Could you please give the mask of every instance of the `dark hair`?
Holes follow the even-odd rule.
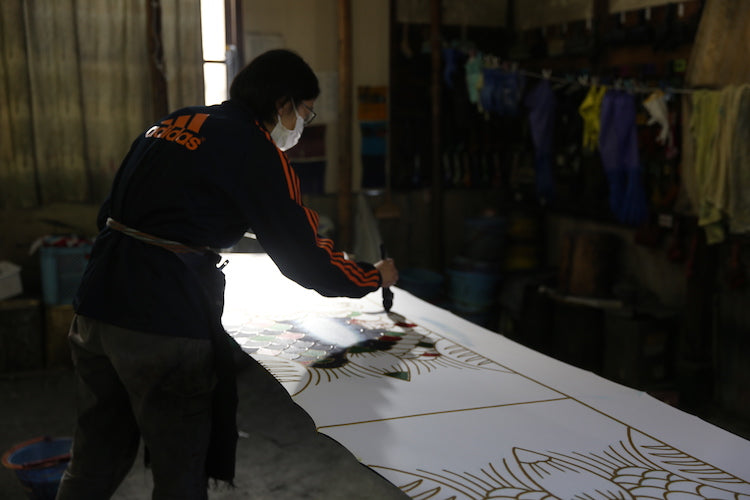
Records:
[[[297,54],[288,50],[279,49],[266,52],[256,57],[235,76],[230,87],[230,99],[237,101],[249,107],[262,121],[275,122],[277,114],[276,105],[277,101],[282,98],[291,99],[297,104],[303,100],[316,99],[320,93],[318,79],[308,64]]]

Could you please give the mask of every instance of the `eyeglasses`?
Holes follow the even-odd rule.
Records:
[[[306,127],[307,126],[316,118],[317,114],[312,108],[308,106],[304,103],[300,103],[301,105],[309,111],[309,113],[307,117],[303,119],[303,123]]]

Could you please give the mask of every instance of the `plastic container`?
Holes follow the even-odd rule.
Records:
[[[419,268],[408,268],[400,271],[397,286],[424,300],[429,301],[434,300],[440,296],[445,279],[442,274],[430,270]]]
[[[447,270],[449,282],[449,295],[453,303],[454,308],[460,311],[470,313],[474,313],[486,311],[492,306],[495,301],[495,296],[500,279],[500,275],[496,273],[488,273],[461,271],[453,269]]]
[[[88,261],[92,249],[92,245],[82,245],[74,247],[40,247],[40,265],[41,269],[43,302],[48,305],[63,305],[72,303],[74,297]]]
[[[6,261],[0,261],[0,300],[16,296],[22,293],[22,283],[20,274],[21,268],[13,263]]]
[[[35,500],[53,500],[56,496],[60,481],[70,459],[70,451],[73,439],[68,437],[54,438],[43,436],[16,445],[6,452],[2,458],[3,466],[14,471],[30,499]]]
[[[467,258],[461,255],[454,257],[451,268],[459,271],[487,273],[499,273],[502,269],[502,263],[498,262],[485,262]]]

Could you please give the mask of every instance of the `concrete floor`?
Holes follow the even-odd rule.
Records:
[[[238,444],[235,489],[209,489],[210,499],[340,499],[370,499],[384,500],[408,498],[405,494],[370,469],[360,464],[350,452],[327,436],[317,433],[310,416],[294,403],[283,388],[266,372],[254,366],[240,373],[238,381],[239,400],[238,425],[241,436]],[[41,435],[72,436],[75,418],[73,370],[60,369],[50,371],[31,372],[0,376],[0,455],[15,444]],[[113,498],[119,500],[142,500],[150,497],[152,482],[150,471],[143,466],[143,458],[139,456],[133,468]],[[4,500],[22,500],[27,498],[14,472],[0,466],[0,497]]]

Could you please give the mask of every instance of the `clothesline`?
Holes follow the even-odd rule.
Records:
[[[600,79],[598,76],[580,75],[574,79],[572,76],[562,77],[558,77],[552,76],[551,70],[542,70],[542,72],[536,72],[520,69],[517,62],[512,62],[509,71],[518,73],[528,77],[547,80],[562,84],[575,83],[586,88],[599,85]],[[637,84],[635,79],[629,78],[616,78],[611,86],[615,88],[621,88],[634,93],[650,94],[657,91],[661,91],[672,94],[693,94],[697,89],[650,86]],[[500,68],[507,66],[508,62],[501,64],[500,59],[496,56],[487,53],[483,57],[484,68]]]
[[[696,89],[635,85],[633,79],[618,78],[612,86],[616,88],[621,88],[636,93],[650,94],[657,91],[661,91],[673,94],[692,94]],[[589,87],[599,85],[599,79],[596,77],[588,78],[588,76],[581,76],[574,80],[569,78],[555,77],[550,74],[544,73],[538,73],[525,70],[516,70],[522,75],[534,78],[544,79],[558,83],[565,84],[574,82],[583,87]]]

